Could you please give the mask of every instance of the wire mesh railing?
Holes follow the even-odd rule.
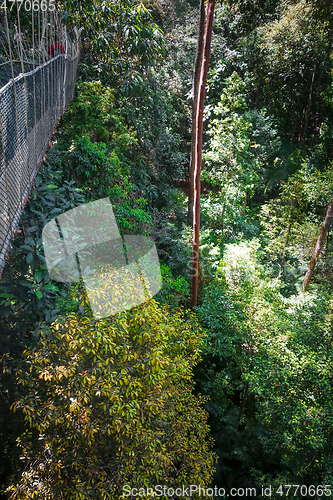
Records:
[[[30,53],[30,61],[27,61],[27,50],[16,49],[16,54],[21,53],[20,61],[12,60],[13,54],[8,26],[6,31],[1,34],[7,45],[3,58],[10,59],[0,65],[0,100],[0,131],[2,156],[0,166],[0,274],[5,264],[7,254],[14,231],[18,224],[36,176],[37,171],[58,122],[65,109],[73,98],[74,93],[79,52],[79,42],[77,29],[67,37],[66,30],[61,27],[53,14],[54,24],[50,25],[50,18],[39,22],[40,33],[33,29],[32,42],[33,49]],[[34,51],[35,37],[38,42]]]

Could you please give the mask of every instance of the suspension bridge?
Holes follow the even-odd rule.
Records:
[[[35,11],[32,8],[27,22],[27,12],[20,18],[19,9],[14,20],[5,11],[0,20],[0,101],[0,134],[1,138],[0,187],[0,275],[5,263],[13,234],[19,222],[40,165],[58,122],[74,95],[79,54],[79,31],[75,28],[68,31],[61,21],[57,12],[48,9]]]

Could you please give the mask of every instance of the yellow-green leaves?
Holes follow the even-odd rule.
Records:
[[[15,489],[14,498],[32,498],[37,491],[40,498],[58,499],[63,495],[69,499],[90,498],[121,498],[122,485],[156,484],[156,478],[170,485],[193,484],[208,484],[213,470],[213,455],[206,437],[208,432],[207,415],[202,407],[203,399],[193,396],[191,392],[192,368],[199,358],[199,351],[204,336],[196,324],[192,315],[179,311],[171,313],[152,300],[139,307],[113,317],[94,321],[86,317],[79,320],[73,315],[58,320],[41,336],[36,349],[25,351],[26,361],[31,371],[27,381],[21,373],[19,384],[26,383],[26,395],[15,404],[15,408],[22,409],[28,426],[38,430],[45,438],[34,442],[31,435],[22,436],[22,445],[28,469]],[[38,466],[44,463],[47,456],[47,468]]]

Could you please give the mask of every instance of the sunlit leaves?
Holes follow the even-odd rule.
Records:
[[[230,396],[242,388],[239,398],[244,404],[246,428],[241,432],[245,439],[252,422],[264,431],[252,436],[251,454],[254,458],[253,474],[261,479],[268,470],[271,484],[299,479],[303,481],[310,477],[312,482],[324,483],[330,480],[333,417],[331,408],[332,390],[331,378],[333,355],[331,339],[332,325],[332,301],[323,288],[301,296],[282,297],[280,280],[269,278],[257,260],[258,244],[244,242],[238,245],[229,245],[217,274],[219,278],[214,288],[209,289],[199,312],[202,322],[209,330],[208,352],[220,357],[223,370],[215,375],[219,380],[209,382],[215,391],[214,398],[221,406],[229,404]],[[244,397],[244,387],[249,395]]]
[[[254,81],[264,100],[267,107],[280,121],[280,133],[293,142],[307,140],[316,138],[318,133],[318,114],[324,116],[326,112],[321,90],[328,86],[329,80],[331,33],[327,22],[323,20],[319,21],[314,14],[313,3],[302,0],[294,3],[282,2],[280,18],[270,23],[265,24],[252,33],[245,49],[250,54],[261,54],[254,69]]]
[[[127,313],[96,321],[84,316],[80,321],[73,315],[60,319],[42,334],[37,348],[26,351],[26,363],[18,373],[19,384],[25,386],[26,395],[13,406],[23,411],[27,425],[31,426],[41,438],[33,444],[28,434],[21,439],[27,467],[20,484],[15,487],[15,498],[33,498],[36,487],[43,498],[58,498],[61,491],[65,492],[68,498],[78,499],[88,494],[93,498],[120,498],[122,484],[152,484],[161,478],[170,485],[196,481],[201,484],[207,484],[213,470],[213,456],[205,439],[208,430],[205,411],[201,408],[202,398],[194,397],[191,392],[192,368],[199,359],[199,350],[204,336],[191,316],[180,312],[171,315],[166,308],[161,309],[152,301]],[[47,470],[42,466],[47,455]]]

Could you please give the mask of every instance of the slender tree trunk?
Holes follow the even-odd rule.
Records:
[[[260,85],[257,89],[256,94],[256,98],[255,103],[256,101],[255,107],[258,108],[259,108],[260,99],[261,93],[261,87]]]
[[[224,234],[224,218],[226,202],[224,199],[222,210],[221,219],[222,219],[221,222],[221,232],[222,240],[223,242]]]
[[[226,204],[228,193],[229,188],[229,184],[228,182],[226,189],[226,190],[223,201],[221,219],[221,232],[222,240],[223,242],[224,234],[224,219]]]
[[[195,146],[197,138],[196,133],[197,135],[196,117],[198,101],[200,78],[202,63],[204,43],[205,21],[205,5],[204,0],[201,0],[200,7],[200,11],[199,28],[197,44],[195,62],[194,66],[193,85],[192,119],[192,126],[191,149],[189,173],[189,185],[188,208],[188,220],[191,225],[193,221],[194,187],[195,156]]]
[[[326,240],[326,249],[325,249],[323,265],[321,275],[323,278],[325,275],[325,267],[328,253],[329,243],[329,236],[330,232],[328,229]]]
[[[304,118],[306,114],[306,107],[305,109],[304,107],[303,112],[301,119],[300,132],[299,130],[298,142],[301,142],[302,137],[303,121]]]
[[[291,228],[291,223],[289,223],[286,237],[284,246],[282,258],[281,262],[281,266],[280,270],[279,277],[284,275],[284,273],[283,269],[285,261],[286,251],[289,241],[290,234]]]
[[[237,428],[239,428],[244,412],[246,404],[248,398],[249,390],[248,392],[249,387],[249,383],[247,381],[244,385],[244,388],[242,393],[241,402],[240,406],[239,411],[237,422]]]
[[[325,239],[328,233],[333,215],[333,199],[328,206],[327,211],[324,222],[322,226],[318,237],[317,242],[310,261],[304,280],[302,288],[304,293],[307,291],[309,284],[314,268],[316,264],[325,241]]]
[[[309,100],[308,105],[306,111],[305,121],[304,132],[305,137],[307,133],[307,132],[309,117],[311,109],[312,101],[312,95],[314,82],[315,76],[316,66],[316,62],[314,65],[314,69],[313,69],[311,82],[309,94]]]
[[[203,117],[205,96],[207,76],[209,64],[211,47],[212,29],[215,5],[215,0],[207,0],[207,18],[205,34],[204,49],[198,96],[198,101],[196,113],[196,129],[197,127],[194,157],[194,197],[193,220],[193,243],[192,266],[192,283],[191,306],[193,309],[197,304],[198,282],[199,248],[200,211],[200,200],[201,188],[200,184],[201,178],[202,154],[203,128]]]

